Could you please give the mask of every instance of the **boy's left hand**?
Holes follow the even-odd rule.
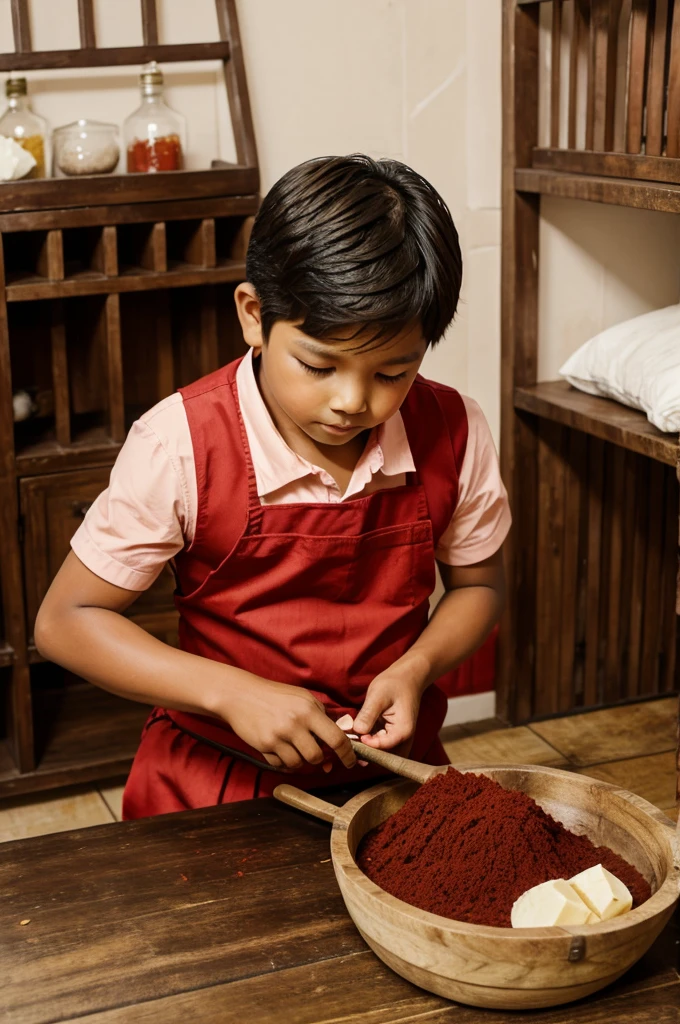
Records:
[[[426,685],[427,668],[417,660],[406,655],[374,678],[368,688],[364,702],[353,724],[353,730],[364,744],[380,749],[389,750],[407,757],[412,744],[422,696]],[[380,726],[377,731],[373,732],[377,722]]]

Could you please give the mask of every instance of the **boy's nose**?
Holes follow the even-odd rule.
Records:
[[[330,402],[331,410],[338,415],[355,416],[367,410],[367,404],[365,394],[363,389],[349,387],[336,394]]]

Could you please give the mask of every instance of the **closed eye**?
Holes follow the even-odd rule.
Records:
[[[396,375],[388,375],[380,373],[376,373],[376,377],[384,383],[392,384],[396,383],[402,380],[407,376],[407,372],[405,371]]]
[[[308,362],[303,362],[302,359],[298,359],[300,366],[304,368],[308,374],[312,374],[313,377],[328,377],[328,375],[333,373],[334,369],[333,367],[324,367],[323,369],[320,367],[310,367]]]

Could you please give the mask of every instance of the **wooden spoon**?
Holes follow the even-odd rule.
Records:
[[[418,783],[424,783],[436,775],[446,773],[450,766],[446,765],[440,766],[432,766],[402,757],[388,751],[380,750],[364,744],[357,740],[351,740],[353,749],[358,758],[370,762]]]

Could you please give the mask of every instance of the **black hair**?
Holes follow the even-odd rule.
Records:
[[[294,321],[307,336],[329,340],[339,328],[355,328],[355,336],[369,332],[368,344],[391,337],[414,322],[419,322],[427,344],[436,344],[454,317],[461,287],[462,261],[458,237],[449,209],[435,189],[413,169],[393,159],[375,160],[363,154],[312,159],[291,169],[268,191],[255,220],[247,252],[246,275],[258,294],[265,342],[277,320]]]

